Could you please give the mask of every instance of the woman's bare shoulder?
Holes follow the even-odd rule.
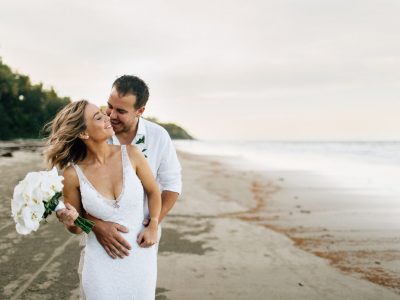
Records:
[[[141,152],[139,148],[134,145],[126,145],[127,151],[130,157],[131,155],[135,156],[141,154]]]
[[[70,165],[64,169],[63,174],[64,180],[64,184],[67,183],[71,185],[78,186],[79,186],[79,179],[77,174],[73,166],[71,165]]]
[[[134,145],[127,145],[127,151],[128,155],[131,160],[132,161],[137,162],[137,161],[142,159],[144,156],[140,149]]]

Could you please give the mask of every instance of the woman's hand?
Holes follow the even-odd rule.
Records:
[[[68,203],[65,203],[66,208],[59,210],[58,210],[56,214],[60,222],[61,222],[67,226],[69,227],[74,226],[74,222],[78,217],[79,215],[75,207]]]
[[[137,242],[140,247],[147,248],[153,246],[156,242],[157,244],[158,234],[158,224],[153,224],[151,221],[150,224],[141,231],[138,236],[137,241]]]

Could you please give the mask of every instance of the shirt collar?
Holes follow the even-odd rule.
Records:
[[[143,120],[141,116],[138,120],[138,128],[137,133],[135,138],[135,140],[138,135],[145,136],[146,134],[146,128],[144,122],[145,124],[144,118]]]

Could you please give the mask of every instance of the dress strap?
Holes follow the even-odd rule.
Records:
[[[77,164],[72,163],[72,165],[74,168],[76,172],[79,179],[79,181],[85,180],[85,174],[84,176],[83,172]]]
[[[129,167],[130,162],[129,155],[128,157],[127,149],[126,145],[121,145],[121,152],[123,168],[125,169],[128,165]]]
[[[121,145],[122,161],[124,176],[128,174],[136,174],[136,172],[133,167],[127,151],[127,146],[125,145]]]

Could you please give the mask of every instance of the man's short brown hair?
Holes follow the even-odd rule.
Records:
[[[134,106],[136,110],[146,105],[149,97],[149,91],[148,87],[144,81],[137,76],[129,75],[123,75],[115,80],[112,86],[115,87],[119,95],[120,96],[124,96],[130,94],[136,95],[136,102]]]

